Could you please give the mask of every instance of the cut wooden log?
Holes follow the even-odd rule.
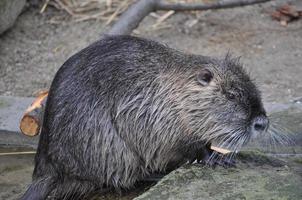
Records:
[[[40,92],[36,99],[34,101],[31,105],[25,112],[25,113],[22,118],[20,124],[20,129],[22,133],[28,136],[35,136],[39,134],[43,120],[43,115],[46,102],[48,94],[48,91],[42,91],[44,92]]]

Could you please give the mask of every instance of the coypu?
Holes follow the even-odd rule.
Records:
[[[36,157],[32,183],[22,199],[45,199],[49,195],[59,199],[80,199],[87,198],[103,188],[129,188],[139,181],[153,173],[172,169],[199,156],[203,160],[209,159],[211,151],[208,145],[214,142],[233,150],[239,149],[252,135],[266,131],[268,124],[268,119],[262,104],[260,93],[252,81],[237,60],[227,56],[221,60],[203,56],[185,54],[153,41],[131,36],[106,36],[68,59],[58,71],[51,85],[45,111],[43,124]]]

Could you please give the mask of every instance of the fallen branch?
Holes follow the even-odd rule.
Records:
[[[156,6],[159,1],[160,0],[141,0],[131,6],[128,10],[121,15],[120,20],[118,20],[108,32],[107,34],[110,35],[124,35],[131,34],[131,33],[134,29],[138,27],[139,23],[150,13],[156,11]]]
[[[250,5],[267,2],[272,0],[233,0],[231,1],[220,1],[212,3],[166,3],[162,1],[158,1],[156,5],[156,9],[159,10],[165,10],[184,11],[202,10],[217,9],[224,9],[229,8],[240,7]]]
[[[116,23],[109,31],[107,34],[111,35],[115,35],[130,34],[134,29],[138,27],[139,23],[143,20],[145,16],[149,15],[149,13],[160,10],[186,11],[201,10],[218,9],[231,8],[250,5],[267,2],[272,0],[240,0],[224,1],[220,1],[213,3],[206,3],[208,4],[200,3],[166,3],[161,0],[141,0],[131,6],[120,18]]]

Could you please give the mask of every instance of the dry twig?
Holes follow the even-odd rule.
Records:
[[[121,13],[122,11],[123,10],[127,8],[129,4],[129,1],[127,0],[122,3],[121,4],[116,10],[109,18],[106,23],[106,25],[109,25],[117,16],[117,15]]]
[[[0,153],[0,156],[17,155],[23,155],[32,154],[36,154],[36,151],[27,151],[25,152],[8,152]]]
[[[168,18],[176,12],[173,10],[171,10],[167,12],[163,15],[157,19],[156,23],[151,26],[154,28],[156,28],[157,27]]]
[[[40,13],[43,13],[47,7],[49,2],[49,0],[46,0],[42,7],[40,11]]]

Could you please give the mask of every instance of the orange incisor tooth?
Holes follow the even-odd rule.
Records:
[[[212,145],[210,148],[215,151],[222,154],[226,154],[231,153],[231,151],[227,149],[225,149],[218,147]]]

